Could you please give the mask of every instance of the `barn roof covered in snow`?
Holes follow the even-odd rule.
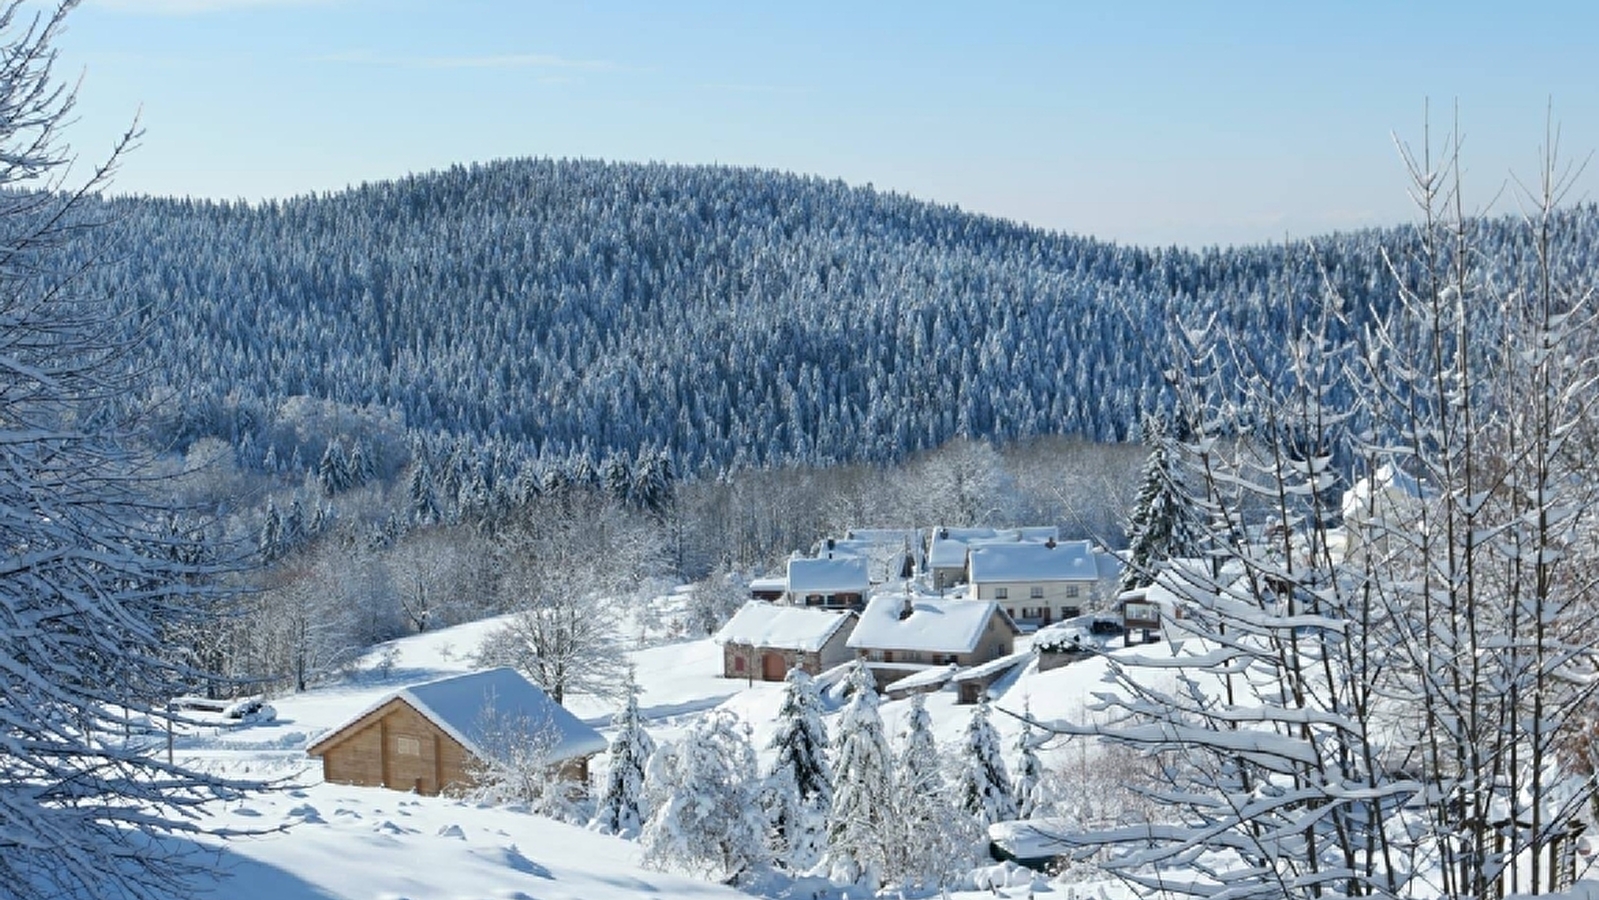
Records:
[[[796,558],[788,561],[788,590],[795,594],[822,593],[864,593],[869,586],[867,559],[855,556],[842,556],[829,559]]]
[[[321,747],[339,738],[346,729],[397,699],[407,704],[477,758],[490,761],[504,754],[496,746],[504,744],[506,731],[533,736],[536,740],[547,741],[546,758],[552,763],[598,753],[608,747],[607,739],[554,701],[546,693],[512,668],[503,667],[439,679],[401,689],[379,700],[311,745],[307,751],[315,756]]]
[[[897,594],[879,594],[868,603],[847,645],[854,649],[909,650],[939,653],[970,653],[976,649],[991,618],[999,614],[1015,634],[1020,632],[995,602],[963,600],[944,600],[928,597],[909,597]],[[906,603],[910,603],[910,615],[902,616]]]
[[[779,606],[762,601],[753,600],[746,603],[715,636],[715,642],[811,652],[819,651],[842,628],[854,624],[855,616],[851,611],[843,613],[799,607]]]
[[[1053,543],[1019,543],[987,544],[972,548],[970,556],[970,577],[973,582],[1011,582],[1096,581],[1101,575],[1091,542],[1085,540]]]

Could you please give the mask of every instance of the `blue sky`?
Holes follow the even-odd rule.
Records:
[[[82,78],[73,144],[85,158],[98,155],[137,112],[146,136],[117,176],[117,192],[255,199],[317,191],[475,160],[541,156],[752,165],[845,179],[1065,231],[1142,244],[1248,242],[1402,221],[1411,217],[1393,135],[1419,143],[1426,102],[1436,131],[1446,130],[1459,101],[1470,201],[1484,206],[1512,173],[1534,175],[1551,99],[1567,157],[1577,162],[1599,146],[1599,77],[1592,68],[1599,4],[1390,3],[882,2],[550,2],[526,0],[85,0],[60,41],[62,74]],[[1585,174],[1577,196],[1593,200],[1597,171]]]

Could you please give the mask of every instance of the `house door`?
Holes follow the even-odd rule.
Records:
[[[774,652],[766,652],[762,658],[762,676],[764,681],[783,681],[787,673],[787,666],[782,655]]]

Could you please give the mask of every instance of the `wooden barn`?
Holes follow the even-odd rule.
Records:
[[[381,787],[432,795],[453,788],[469,788],[474,782],[472,773],[483,764],[504,758],[514,741],[523,749],[532,741],[549,765],[551,776],[586,784],[588,758],[608,748],[604,737],[571,714],[512,668],[500,668],[446,678],[409,687],[387,696],[314,742],[306,752],[322,759],[324,779],[328,782]]]

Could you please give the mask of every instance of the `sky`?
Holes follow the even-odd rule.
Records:
[[[1420,150],[1430,123],[1434,146],[1460,122],[1467,202],[1474,210],[1514,211],[1515,177],[1535,183],[1552,107],[1563,159],[1579,165],[1599,146],[1599,80],[1591,65],[1599,4],[1554,1],[1531,5],[1461,2],[953,2],[458,0],[84,0],[58,41],[60,76],[78,80],[77,122],[68,136],[81,159],[97,159],[137,116],[143,139],[119,169],[113,192],[254,200],[318,192],[476,161],[526,156],[753,166],[835,178],[1048,228],[1131,244],[1200,246],[1290,239],[1414,219],[1396,139]],[[1594,200],[1598,168],[1581,173],[1570,200]]]

